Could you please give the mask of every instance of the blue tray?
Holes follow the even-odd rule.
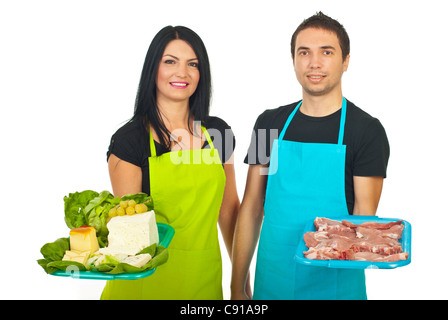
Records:
[[[399,241],[403,248],[403,252],[407,252],[409,256],[407,260],[403,260],[392,262],[355,261],[351,260],[314,260],[305,258],[303,252],[308,250],[302,235],[294,258],[296,262],[306,265],[333,268],[360,269],[391,269],[408,265],[411,261],[411,224],[403,219],[387,218],[380,218],[376,216],[342,216],[340,217],[330,218],[328,219],[339,221],[346,220],[356,224],[361,224],[365,222],[370,222],[387,223],[402,220],[404,227],[402,237]],[[305,227],[304,232],[305,233],[309,231],[314,232],[316,231],[314,224],[314,219],[308,222]]]
[[[151,269],[146,271],[135,273],[131,273],[111,274],[99,272],[90,271],[86,271],[70,270],[69,266],[66,271],[60,270],[55,271],[50,275],[66,277],[71,277],[75,279],[105,280],[116,280],[114,279],[132,280],[144,278],[151,275],[155,272],[157,268]],[[158,230],[159,236],[159,244],[167,249],[175,233],[174,228],[167,224],[161,223],[157,223]]]

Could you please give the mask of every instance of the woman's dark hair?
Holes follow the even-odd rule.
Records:
[[[310,28],[324,29],[325,30],[334,32],[337,36],[342,52],[342,56],[344,61],[350,53],[350,42],[349,37],[344,27],[337,21],[326,15],[321,12],[319,12],[314,15],[304,20],[298,27],[294,33],[291,39],[291,53],[294,60],[295,54],[295,45],[297,36],[299,32],[305,29]]]
[[[170,41],[178,39],[185,41],[193,48],[198,60],[198,66],[200,77],[197,88],[189,100],[189,112],[188,121],[193,117],[195,121],[201,121],[203,124],[209,115],[211,95],[211,75],[209,61],[205,46],[200,37],[193,31],[187,27],[179,26],[166,26],[157,33],[151,43],[148,49],[143,67],[139,84],[135,103],[134,116],[130,121],[137,121],[141,123],[145,129],[149,129],[149,123],[158,137],[160,142],[166,149],[170,149],[170,133],[163,122],[159,108],[156,101],[156,82],[159,65],[166,47]]]

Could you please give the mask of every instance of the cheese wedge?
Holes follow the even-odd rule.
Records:
[[[67,250],[62,260],[65,261],[73,261],[78,262],[84,265],[86,265],[88,259],[90,255],[90,251],[89,250],[85,251],[71,250]]]
[[[89,251],[89,253],[93,253],[99,250],[99,246],[98,241],[96,236],[96,232],[95,228],[88,226],[83,226],[81,227],[72,229],[70,232],[70,250],[75,251]]]

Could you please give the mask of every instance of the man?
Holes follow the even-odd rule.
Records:
[[[296,76],[302,88],[303,100],[277,109],[267,110],[259,116],[255,125],[253,138],[245,162],[250,164],[245,191],[239,214],[234,241],[231,299],[246,299],[251,298],[244,285],[247,279],[250,263],[258,240],[258,248],[254,292],[254,299],[366,299],[365,275],[363,270],[323,268],[304,265],[294,262],[294,256],[306,223],[318,216],[329,218],[347,215],[375,215],[381,194],[389,156],[389,146],[386,134],[380,122],[344,98],[341,87],[342,74],[348,69],[350,54],[349,38],[343,26],[335,20],[320,12],[302,22],[293,35],[291,42],[291,52]],[[266,175],[267,165],[270,171]]]

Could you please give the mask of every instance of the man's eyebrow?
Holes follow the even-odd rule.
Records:
[[[336,50],[336,48],[332,46],[328,45],[324,45],[326,46],[321,46],[320,49],[329,49]],[[309,47],[301,46],[299,47],[298,47],[297,51],[302,50],[310,50],[310,48]]]
[[[173,58],[174,59],[179,60],[179,58],[175,56],[170,54],[167,54],[162,57],[164,57],[168,56]],[[186,61],[191,61],[198,60],[198,58],[193,58]]]
[[[309,47],[301,46],[297,48],[297,51],[302,50],[309,50],[310,48]]]

